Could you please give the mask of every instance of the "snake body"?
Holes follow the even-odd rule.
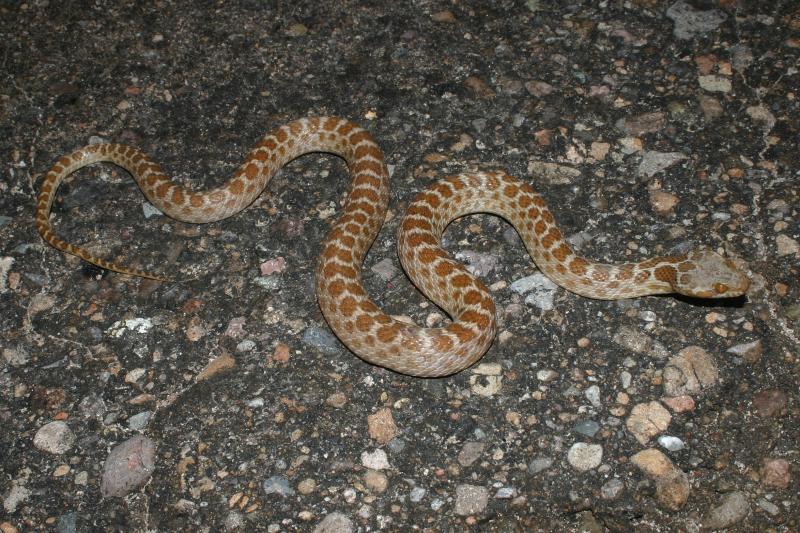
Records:
[[[40,189],[36,212],[37,229],[44,240],[54,247],[106,269],[136,276],[164,280],[152,273],[111,263],[57,237],[50,223],[50,211],[58,186],[67,175],[82,167],[100,161],[113,163],[129,171],[148,200],[166,215],[183,222],[202,223],[228,218],[247,207],[260,195],[273,175],[291,160],[309,152],[335,153],[346,161],[352,178],[342,211],[323,242],[316,268],[316,289],[320,308],[333,331],[350,350],[366,361],[405,374],[424,377],[443,376],[459,372],[481,358],[492,343],[496,332],[495,306],[488,288],[440,247],[441,234],[452,220],[473,212],[493,213],[509,221],[521,236],[532,259],[544,274],[567,290],[594,299],[620,299],[655,294],[678,293],[701,298],[733,297],[745,293],[750,281],[730,260],[704,249],[681,255],[654,257],[636,263],[600,264],[578,256],[565,240],[543,198],[527,184],[502,172],[483,172],[457,175],[442,179],[419,194],[406,211],[398,230],[398,250],[401,263],[415,285],[453,318],[450,324],[437,328],[422,328],[402,322],[388,315],[368,296],[361,282],[362,263],[386,216],[389,196],[389,176],[382,151],[367,131],[347,120],[330,117],[312,117],[294,121],[265,134],[227,183],[205,192],[190,191],[172,181],[153,160],[135,148],[120,144],[94,144],[60,158],[46,175]]]

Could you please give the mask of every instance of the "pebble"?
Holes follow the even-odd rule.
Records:
[[[488,504],[489,492],[486,487],[467,484],[461,484],[456,487],[455,508],[454,510],[455,514],[462,516],[477,514],[482,513]]]
[[[637,172],[639,175],[651,177],[683,160],[688,156],[678,152],[668,152],[644,151]]]
[[[534,274],[517,280],[510,284],[509,288],[513,291],[519,294],[528,294],[525,299],[526,305],[532,305],[544,311],[552,310],[554,307],[554,296],[558,286],[540,272]]]
[[[618,345],[635,353],[650,355],[659,359],[663,359],[669,356],[669,351],[660,343],[642,332],[625,326],[619,328],[612,339]]]
[[[63,454],[73,447],[76,439],[75,435],[64,421],[55,421],[42,426],[36,433],[33,440],[33,444],[37,449],[54,454]]]
[[[780,512],[780,508],[776,505],[769,501],[761,497],[756,503],[758,506],[769,514],[773,516],[777,516]]]
[[[27,488],[16,482],[12,482],[11,487],[8,491],[3,494],[3,507],[6,512],[10,514],[16,512],[19,505],[30,497],[31,493]]]
[[[788,488],[791,478],[790,469],[790,465],[788,461],[782,458],[774,459],[768,458],[763,460],[763,464],[759,472],[762,484],[767,487],[778,489],[784,489]]]
[[[133,384],[140,380],[142,377],[146,375],[147,371],[145,368],[136,368],[127,372],[124,379],[125,382]]]
[[[661,505],[672,510],[678,510],[685,504],[689,496],[691,489],[687,475],[673,464],[670,459],[657,449],[651,448],[637,453],[631,457],[631,462],[656,482],[656,497]]]
[[[755,58],[750,47],[745,44],[739,43],[732,46],[730,50],[732,66],[740,72],[745,70],[754,62]]]
[[[212,378],[219,374],[223,373],[236,367],[236,361],[229,353],[222,353],[214,359],[209,362],[199,374],[195,378],[198,383]]]
[[[577,470],[582,471],[587,471],[595,468],[601,464],[603,453],[602,445],[579,442],[572,445],[569,450],[567,456],[567,460],[570,465]]]
[[[336,408],[340,408],[346,406],[348,399],[344,393],[338,392],[330,395],[325,401],[326,404],[332,407]]]
[[[661,446],[669,451],[679,451],[684,449],[685,445],[683,441],[679,438],[673,436],[663,435],[658,438],[658,442]]]
[[[559,373],[551,369],[545,369],[537,371],[536,376],[538,380],[547,383],[551,382],[559,377]]]
[[[741,357],[749,363],[755,363],[760,359],[764,350],[763,345],[761,340],[756,340],[756,341],[736,345],[728,349],[727,352]]]
[[[666,113],[659,111],[656,112],[644,113],[619,119],[615,124],[616,127],[632,137],[639,137],[648,133],[654,133],[663,129],[666,125]]]
[[[306,495],[311,494],[315,490],[316,486],[316,481],[311,478],[306,478],[299,483],[297,487],[297,491],[301,494]]]
[[[693,398],[687,395],[680,395],[682,396],[670,397],[664,397],[660,400],[675,413],[681,413],[694,410],[696,404]]]
[[[21,346],[13,346],[15,347],[3,348],[2,352],[2,356],[5,361],[12,366],[17,367],[23,366],[28,363],[30,358],[27,350]]]
[[[127,424],[130,429],[134,431],[140,431],[146,427],[152,415],[152,411],[147,410],[136,414],[132,416],[128,419]]]
[[[640,444],[644,445],[654,436],[666,430],[669,425],[672,417],[668,411],[657,401],[653,401],[646,403],[641,403],[634,406],[629,417],[626,421],[626,427],[637,440]]]
[[[286,478],[279,476],[272,476],[263,482],[262,487],[266,495],[277,494],[283,497],[294,495],[295,491],[291,487],[288,480]]]
[[[315,533],[352,533],[355,527],[353,522],[346,515],[336,512],[334,512],[329,514],[317,524],[313,531]]]
[[[383,408],[367,417],[368,429],[370,437],[382,445],[387,443],[393,439],[398,434],[398,429],[393,418],[391,409],[387,408]]]
[[[486,376],[500,376],[502,373],[502,366],[498,363],[480,363],[471,370],[475,374]]]
[[[696,37],[701,36],[718,28],[727,18],[727,14],[723,11],[717,9],[703,10],[698,10],[684,0],[678,0],[669,7],[666,12],[666,16],[674,21],[674,26],[673,33],[676,38],[684,40],[690,40]]]
[[[388,487],[389,480],[385,474],[377,470],[367,469],[363,475],[363,479],[364,483],[369,490],[374,493],[383,493]]]
[[[419,487],[415,487],[410,491],[409,498],[412,503],[417,503],[421,501],[427,492],[425,488]]]
[[[501,392],[503,375],[484,375],[473,373],[469,378],[469,382],[471,391],[479,396],[486,397],[491,397]]]
[[[800,244],[795,240],[783,234],[781,234],[776,237],[776,242],[777,254],[780,256],[793,255],[800,256]]]
[[[590,420],[586,420],[577,423],[573,428],[575,432],[579,433],[591,438],[594,437],[599,430],[601,426],[596,421]]]
[[[463,467],[467,467],[473,464],[483,453],[486,447],[486,444],[482,442],[468,441],[463,446],[458,455],[458,462]]]
[[[538,98],[542,98],[550,94],[554,91],[554,87],[550,84],[544,81],[537,80],[535,81],[529,81],[524,84],[525,89],[532,95]]]
[[[602,485],[600,489],[601,496],[603,499],[610,500],[616,499],[624,491],[625,487],[624,482],[618,478],[613,478]]]
[[[602,407],[602,403],[601,399],[599,386],[595,385],[592,385],[585,390],[584,395],[595,408],[599,408]]]
[[[57,533],[75,533],[77,529],[77,514],[74,512],[69,512],[58,517],[56,524],[56,529]]]
[[[399,273],[398,269],[390,258],[385,258],[372,266],[370,270],[379,276],[379,278],[387,282],[395,278]]]
[[[377,449],[371,452],[367,451],[362,452],[361,459],[362,466],[375,470],[381,470],[390,468],[390,466],[386,452],[381,449]]]
[[[651,206],[656,213],[660,215],[665,215],[671,213],[679,202],[679,198],[675,195],[661,190],[651,189],[649,196]]]
[[[231,511],[226,517],[224,523],[224,527],[226,531],[234,531],[243,528],[245,524],[245,520],[243,514],[237,511]]]
[[[302,342],[314,348],[327,355],[334,355],[341,352],[341,346],[337,338],[329,330],[313,325],[306,328],[303,333]]]
[[[719,378],[719,373],[714,358],[703,349],[697,346],[689,346],[681,351],[666,364],[663,373],[663,385],[666,396],[674,396],[698,394],[704,389],[711,387],[716,384]]]
[[[712,96],[705,94],[700,94],[697,98],[706,121],[712,122],[724,116],[724,109],[718,100]]]
[[[764,134],[768,134],[773,128],[775,126],[776,120],[775,116],[763,105],[747,106],[746,111],[747,115],[756,123],[761,125]]]
[[[784,391],[776,389],[768,389],[759,392],[753,398],[753,405],[758,416],[769,418],[776,418],[785,416],[788,408],[788,396]]]
[[[553,459],[548,457],[539,457],[532,460],[528,465],[528,471],[532,474],[537,474],[550,468],[553,464]]]
[[[710,92],[714,92],[729,93],[732,88],[731,80],[729,78],[715,74],[710,74],[698,77],[698,82],[701,88]]]
[[[707,529],[724,529],[732,526],[744,519],[750,511],[750,505],[744,493],[740,491],[736,491],[723,496],[719,505],[710,509],[702,521],[702,526]]]
[[[518,491],[512,487],[501,487],[496,491],[494,498],[497,499],[510,499],[515,497],[518,495]]]
[[[144,485],[150,478],[154,470],[155,450],[155,443],[150,439],[141,435],[137,435],[119,444],[112,449],[104,464],[101,485],[101,493],[104,498],[113,497],[122,497]]]
[[[487,277],[490,273],[497,269],[500,262],[499,256],[492,254],[487,254],[469,250],[460,251],[455,254],[456,259],[467,264],[467,268],[469,272],[478,277],[483,278]]]
[[[534,160],[528,162],[527,168],[528,174],[536,177],[538,183],[544,183],[550,185],[568,185],[574,183],[581,175],[581,171],[570,166],[547,162]]]

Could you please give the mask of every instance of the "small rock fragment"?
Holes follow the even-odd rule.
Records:
[[[610,500],[616,499],[622,492],[625,488],[624,482],[618,478],[613,478],[607,482],[602,485],[600,489],[601,496],[603,499]]]
[[[466,467],[471,465],[479,458],[486,448],[486,444],[482,442],[469,441],[465,443],[458,455],[458,461],[461,466]]]
[[[266,495],[277,494],[283,497],[290,496],[295,493],[294,489],[290,486],[289,482],[286,478],[279,476],[272,476],[263,482],[262,487]]]
[[[218,374],[219,374],[236,367],[236,360],[228,353],[223,353],[208,363],[204,369],[196,376],[196,381],[201,382],[210,379]]]
[[[789,461],[782,459],[774,459],[768,458],[763,460],[763,464],[759,472],[762,484],[768,487],[779,489],[784,489],[788,488],[791,478]]]
[[[650,448],[637,453],[631,457],[631,462],[656,482],[656,497],[661,505],[672,510],[678,510],[685,504],[690,493],[690,487],[688,476],[671,462],[663,453],[656,449]]]
[[[732,86],[730,79],[726,77],[714,74],[699,76],[698,81],[701,88],[710,92],[730,93]]]
[[[582,471],[592,470],[601,464],[603,453],[602,445],[579,442],[572,445],[569,450],[567,455],[567,459],[570,465],[577,470]]]
[[[581,171],[575,168],[550,162],[538,161],[528,161],[527,170],[529,175],[534,176],[537,181],[543,183],[550,185],[566,185],[575,182],[581,175]]]
[[[311,478],[307,478],[298,483],[297,489],[300,494],[306,495],[311,494],[315,490],[316,486],[316,481]]]
[[[488,503],[489,492],[486,487],[467,484],[460,484],[456,488],[455,514],[462,516],[477,514],[481,513],[486,507]]]
[[[727,528],[734,525],[744,519],[750,511],[750,505],[744,493],[740,491],[736,491],[728,494],[723,497],[719,505],[709,510],[702,523],[703,527],[707,529],[720,529]]]
[[[634,406],[626,422],[626,427],[630,431],[640,444],[645,444],[654,436],[666,430],[672,418],[669,412],[658,402],[653,401],[648,403],[642,403]]]
[[[660,111],[656,112],[646,113],[621,119],[616,122],[616,126],[627,134],[634,137],[639,137],[644,134],[657,132],[663,129],[666,125],[666,114]]]
[[[644,176],[651,177],[681,161],[687,158],[684,154],[677,152],[668,152],[646,151],[642,153],[642,158],[637,170],[638,174]]]
[[[385,444],[392,440],[398,433],[398,429],[393,419],[392,412],[389,408],[384,408],[368,416],[368,429],[370,437],[375,440],[380,444]]]
[[[386,452],[381,449],[377,449],[371,452],[365,451],[361,453],[361,461],[363,466],[375,470],[381,470],[390,468]]]
[[[55,421],[42,426],[36,433],[32,442],[36,448],[53,454],[62,454],[71,449],[75,442],[76,438],[74,434],[66,423],[62,421]]]
[[[534,459],[529,463],[528,467],[528,471],[532,474],[537,474],[541,472],[550,468],[553,463],[553,459],[548,457],[539,457]]]
[[[650,191],[650,202],[653,209],[658,215],[665,215],[671,213],[674,209],[680,199],[675,195],[662,190],[652,189]]]
[[[137,435],[115,446],[109,454],[104,464],[101,485],[101,493],[104,498],[115,497],[122,497],[145,484],[154,471],[155,445],[151,439],[141,435]]]
[[[727,350],[728,353],[731,353],[741,357],[746,361],[753,364],[759,360],[764,349],[761,340],[757,340],[749,343],[739,344],[732,347]]]
[[[719,378],[719,373],[713,357],[703,349],[697,346],[689,346],[681,351],[667,363],[663,371],[664,380],[663,385],[666,396],[678,396],[686,394],[698,394],[703,390],[716,384]]]
[[[674,36],[679,39],[685,40],[689,40],[707,33],[719,27],[727,18],[727,14],[719,9],[701,10],[696,9],[686,1],[682,0],[678,0],[669,7],[666,12],[667,17],[673,20],[675,25],[673,31]]]
[[[696,404],[693,398],[687,395],[680,395],[682,396],[670,397],[665,397],[661,398],[661,402],[671,409],[674,413],[681,413],[694,410]]]
[[[660,342],[656,341],[644,333],[629,327],[623,326],[617,331],[612,339],[618,345],[635,353],[650,355],[659,359],[666,358],[670,353]]]
[[[674,436],[662,435],[657,439],[659,444],[664,448],[670,451],[678,451],[683,450],[685,446],[683,441],[679,438]]]
[[[334,512],[329,514],[321,521],[317,524],[312,533],[352,533],[354,530],[354,523],[342,513]]]
[[[758,415],[762,417],[779,417],[783,416],[787,413],[788,405],[788,396],[784,391],[775,389],[769,389],[760,392],[755,395],[753,399],[753,405]]]
[[[260,264],[260,272],[262,276],[268,276],[273,274],[282,272],[286,267],[286,262],[284,258],[279,256],[279,257],[265,261]]]
[[[367,469],[363,476],[363,480],[366,486],[374,493],[382,493],[388,488],[388,479],[386,475],[379,471],[370,469]]]
[[[779,256],[794,255],[800,256],[800,245],[797,241],[786,235],[781,234],[776,237],[777,252]]]

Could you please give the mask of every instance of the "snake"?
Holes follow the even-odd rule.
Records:
[[[505,219],[515,228],[535,265],[547,277],[571,293],[594,299],[610,300],[674,293],[694,298],[732,298],[746,294],[750,278],[728,258],[705,247],[685,253],[647,258],[637,262],[606,264],[580,257],[565,239],[543,197],[527,183],[502,171],[472,172],[449,176],[434,182],[411,201],[398,224],[397,241],[398,258],[412,283],[451,318],[441,327],[421,327],[387,314],[368,294],[362,282],[362,264],[387,215],[391,181],[383,153],[369,132],[347,119],[332,117],[307,117],[277,127],[262,137],[230,179],[217,187],[202,191],[191,190],[173,181],[142,151],[124,144],[101,143],[88,145],[58,159],[46,174],[39,189],[35,220],[39,235],[52,247],[110,271],[167,282],[164,276],[110,262],[56,236],[49,219],[57,189],[65,177],[94,162],[110,162],[131,174],[148,201],[170,218],[189,223],[207,223],[227,218],[250,206],[280,169],[297,157],[314,152],[334,154],[346,161],[351,179],[340,212],[324,239],[316,263],[315,281],[318,304],[327,323],[344,345],[365,361],[400,373],[420,377],[439,377],[458,373],[477,362],[491,346],[498,329],[494,299],[485,284],[441,247],[442,232],[454,220],[473,213],[490,213]]]

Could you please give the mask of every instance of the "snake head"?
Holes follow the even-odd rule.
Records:
[[[691,252],[677,266],[678,272],[673,285],[676,292],[689,296],[699,298],[726,298],[737,297],[745,294],[750,285],[750,281],[746,274],[736,267],[731,260],[706,248],[702,248]]]

